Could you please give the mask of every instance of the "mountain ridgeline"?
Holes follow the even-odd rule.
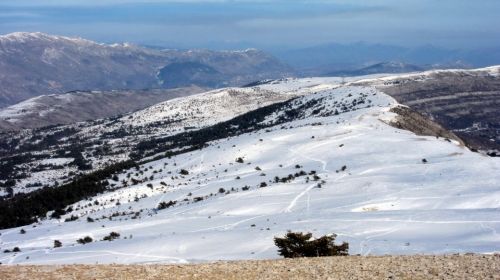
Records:
[[[118,116],[118,115],[133,112],[158,103],[178,97],[183,97],[204,91],[204,89],[195,86],[170,89],[121,90],[103,91],[76,91],[60,94],[43,95],[26,100],[14,105],[0,109],[0,131],[17,131],[22,129],[41,128],[39,127],[58,125]]]
[[[368,86],[372,86],[393,97],[399,102],[427,116],[447,129],[458,135],[474,149],[481,150],[490,150],[490,155],[497,155],[500,150],[500,116],[498,108],[500,108],[500,66],[471,70],[439,70],[401,75],[397,75],[360,81],[353,84]]]
[[[261,79],[278,78],[293,75],[292,69],[273,57],[261,51],[250,49],[244,51],[172,50],[160,50],[125,44],[106,45],[79,38],[73,38],[36,33],[20,33],[0,36],[0,107],[8,106],[39,95],[61,93],[78,90],[103,90],[167,88],[183,87],[195,85],[201,87],[240,86]]]

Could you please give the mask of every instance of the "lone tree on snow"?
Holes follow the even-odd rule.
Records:
[[[335,256],[348,256],[349,243],[344,242],[340,245],[335,245],[334,241],[337,235],[334,234],[326,235],[316,239],[312,238],[312,233],[293,232],[289,231],[284,238],[275,237],[274,240],[275,245],[279,248],[278,251],[280,255],[286,258],[312,257]]]

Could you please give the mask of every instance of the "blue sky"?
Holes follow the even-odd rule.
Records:
[[[18,31],[39,31],[49,33],[83,37],[103,42],[125,42],[173,47],[210,47],[214,48],[235,47],[279,47],[297,48],[334,42],[339,43],[362,42],[400,45],[404,46],[433,45],[451,48],[471,48],[500,46],[500,0],[372,0],[368,1],[352,0],[277,0],[273,1],[259,0],[181,0],[176,1],[106,0],[2,0],[0,4],[0,34]]]

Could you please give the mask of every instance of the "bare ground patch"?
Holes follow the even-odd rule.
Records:
[[[430,256],[397,256],[363,257],[359,256],[295,259],[252,261],[223,262],[183,265],[79,265],[57,266],[0,266],[0,279],[36,279],[40,280],[51,279],[500,279],[500,255],[468,255]]]

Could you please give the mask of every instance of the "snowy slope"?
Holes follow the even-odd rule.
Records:
[[[142,110],[124,116],[115,121],[86,127],[78,134],[84,137],[91,136],[95,137],[99,134],[113,132],[123,127],[138,128],[148,128],[146,137],[150,138],[154,136],[166,136],[189,130],[201,128],[228,120],[245,113],[268,105],[289,100],[296,97],[311,94],[322,90],[339,88],[342,78],[310,78],[300,79],[290,78],[270,82],[266,84],[245,88],[224,88],[201,93],[186,97],[182,97],[162,102]],[[138,136],[133,135],[128,141]],[[116,139],[120,142],[124,139]],[[353,82],[358,79],[352,78]]]
[[[398,254],[476,252],[487,253],[500,251],[500,214],[500,160],[471,152],[457,143],[431,137],[425,137],[394,128],[387,124],[396,116],[388,110],[398,104],[394,99],[371,88],[333,86],[329,89],[320,89],[290,102],[291,109],[301,109],[291,122],[279,123],[287,111],[278,111],[266,118],[262,123],[279,124],[262,130],[212,142],[208,148],[147,163],[138,170],[133,169],[120,174],[118,181],[126,181],[129,186],[75,204],[73,213],[60,220],[47,219],[35,225],[23,227],[27,233],[21,234],[19,228],[0,231],[0,246],[2,250],[19,247],[22,252],[0,254],[0,262],[14,264],[97,263],[194,262],[216,260],[278,258],[272,237],[283,235],[287,230],[312,232],[315,236],[336,232],[339,241],[349,241],[351,254]],[[121,234],[120,238],[111,242],[99,240],[113,231]],[[84,245],[77,244],[76,239],[91,235],[95,242]],[[163,210],[156,210],[159,202],[176,201],[175,205]],[[146,182],[134,184],[132,179],[150,178]],[[79,216],[77,221],[63,222],[71,215]],[[54,239],[62,242],[62,248],[53,248]],[[180,175],[181,168],[187,170],[189,175]],[[89,216],[95,222],[86,222]],[[241,157],[244,163],[235,162]],[[290,180],[280,180],[291,175]]]
[[[197,87],[189,87],[170,90],[165,89],[149,90],[124,90],[102,91],[77,91],[60,94],[43,95],[32,98],[5,108],[0,108],[0,131],[14,131],[29,128],[38,128],[53,125],[68,124],[116,116],[122,114],[136,111],[147,107],[176,97],[185,96],[206,91]]]
[[[337,87],[336,79],[322,79],[312,78],[304,81],[293,79],[250,88],[227,88],[210,91],[183,98],[175,98],[118,118],[84,122],[43,130],[28,130],[16,135],[19,139],[19,143],[28,145],[36,143],[40,138],[49,137],[65,129],[75,130],[70,136],[62,139],[58,144],[52,147],[44,148],[40,152],[51,158],[55,157],[58,149],[69,149],[74,143],[89,146],[85,153],[85,157],[92,165],[94,170],[118,161],[126,160],[134,146],[141,141],[173,135],[179,133],[198,129],[224,121],[253,110],[302,95],[310,94],[320,89]],[[68,173],[74,173],[78,171],[75,166],[62,165],[52,169],[40,171],[38,167],[42,164],[43,159],[38,160],[34,159],[25,164],[17,165],[19,172],[28,175],[17,182],[15,192],[30,192],[39,188],[32,184],[52,185],[56,182],[62,183],[68,179]],[[100,149],[101,145],[94,145],[97,141],[110,148],[110,152],[104,155],[96,156],[96,151]],[[30,112],[29,101],[21,108],[16,108],[15,112]],[[6,137],[6,141],[15,140],[16,137]],[[8,117],[14,120],[16,116],[11,114]],[[42,121],[41,117],[35,116],[38,121]],[[99,105],[106,107],[105,101]],[[50,111],[53,106],[48,106]],[[0,110],[0,118],[3,116]],[[37,106],[37,102],[32,102]]]

